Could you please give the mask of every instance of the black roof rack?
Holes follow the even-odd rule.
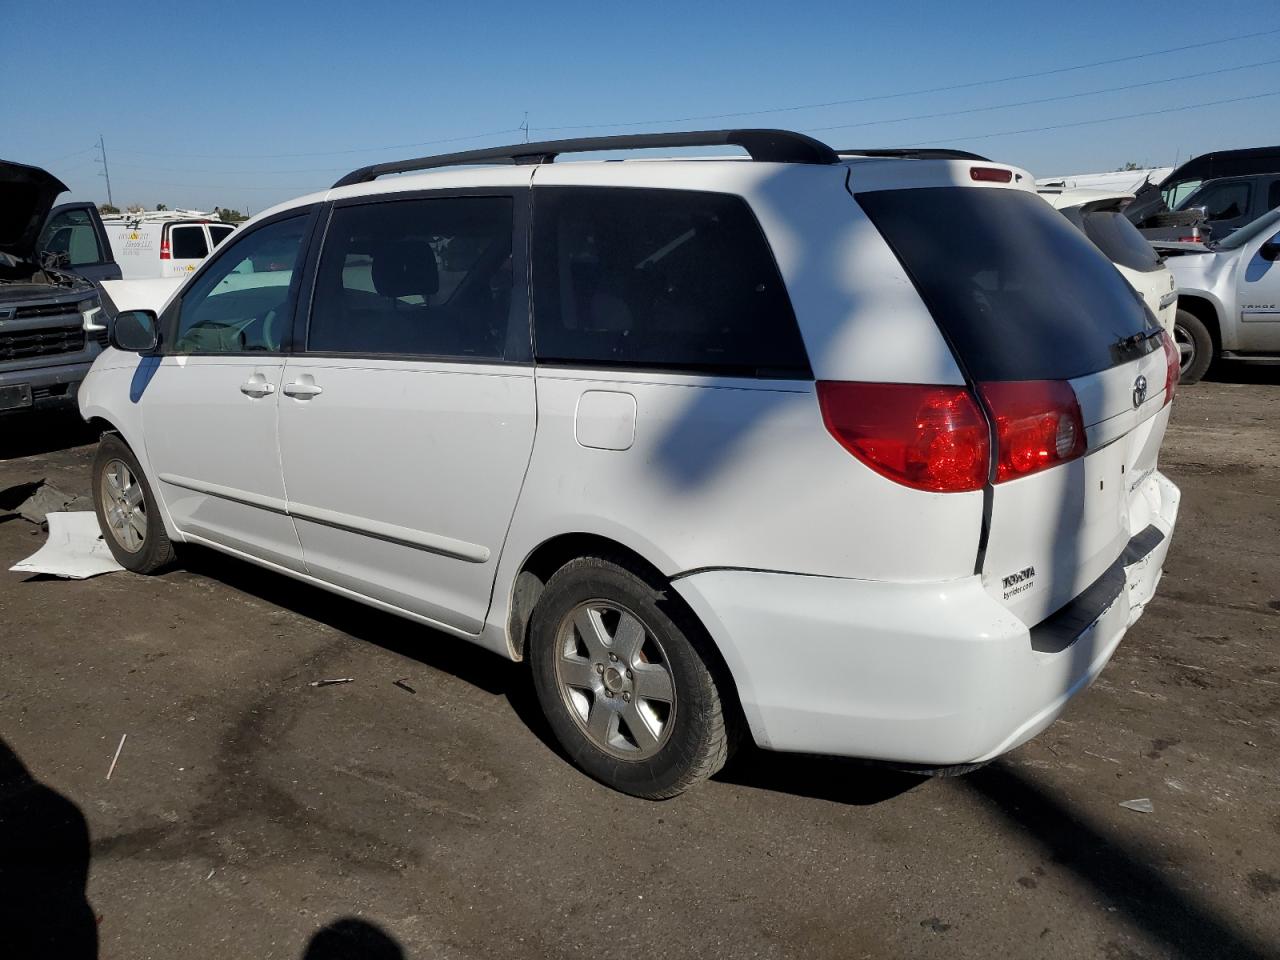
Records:
[[[841,149],[836,151],[840,156],[855,155],[873,157],[917,159],[951,159],[990,162],[989,158],[966,151],[944,148],[873,148],[869,149]]]
[[[743,147],[754,161],[817,164],[834,164],[840,162],[836,152],[820,141],[799,133],[772,129],[727,130],[609,136],[529,143],[473,150],[370,165],[355,170],[335,182],[334,187],[369,182],[383,175],[461,165],[489,163],[539,164],[553,162],[560,154],[586,152],[656,148],[734,146]]]

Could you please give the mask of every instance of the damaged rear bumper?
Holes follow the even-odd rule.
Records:
[[[673,584],[710,631],[731,670],[754,740],[768,749],[861,757],[922,766],[947,766],[986,761],[1014,748],[1047,727],[1102,670],[1130,625],[1140,616],[1159,582],[1177,514],[1179,490],[1155,471],[1141,482],[1143,508],[1130,518],[1143,525],[1119,560],[1089,589],[1043,624],[1030,628],[988,594],[978,576],[937,583],[891,583],[749,571],[712,570],[679,579]]]

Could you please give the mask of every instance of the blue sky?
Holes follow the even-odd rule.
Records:
[[[107,199],[93,144],[104,134],[116,205],[260,208],[328,185],[345,171],[373,161],[513,142],[527,110],[532,139],[631,131],[779,125],[812,133],[837,147],[945,142],[1027,167],[1038,176],[1109,169],[1128,161],[1163,165],[1209,149],[1280,143],[1280,95],[1161,114],[1186,105],[1280,92],[1280,33],[1040,77],[906,96],[896,94],[1034,73],[1280,28],[1280,6],[1267,2],[1070,2],[726,3],[404,2],[351,4],[217,0],[205,3],[50,3],[31,16],[6,15],[0,37],[0,80],[6,92],[0,116],[0,157],[42,165],[64,179],[76,199]],[[755,115],[675,122],[690,117],[857,99],[877,99]],[[1130,114],[1147,116],[1095,125],[1089,121]],[[1086,124],[1036,132],[1006,133],[1062,124]],[[1089,93],[1052,103],[1005,105]]]

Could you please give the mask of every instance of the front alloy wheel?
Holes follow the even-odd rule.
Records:
[[[171,562],[175,554],[158,512],[157,501],[133,452],[118,434],[107,432],[102,435],[94,462],[91,486],[95,509],[102,534],[115,560],[126,569],[138,573],[150,573]]]
[[[106,464],[101,476],[101,500],[107,528],[119,546],[131,554],[135,554],[141,549],[146,538],[148,525],[143,490],[127,464],[118,459],[112,459]]]

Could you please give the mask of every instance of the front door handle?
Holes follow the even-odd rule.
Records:
[[[287,384],[283,388],[283,393],[287,396],[301,400],[309,399],[323,392],[321,387],[312,382],[303,382],[300,381]]]
[[[262,398],[275,392],[275,385],[266,381],[262,374],[254,374],[250,379],[240,385],[240,389],[243,394],[252,398]]]

